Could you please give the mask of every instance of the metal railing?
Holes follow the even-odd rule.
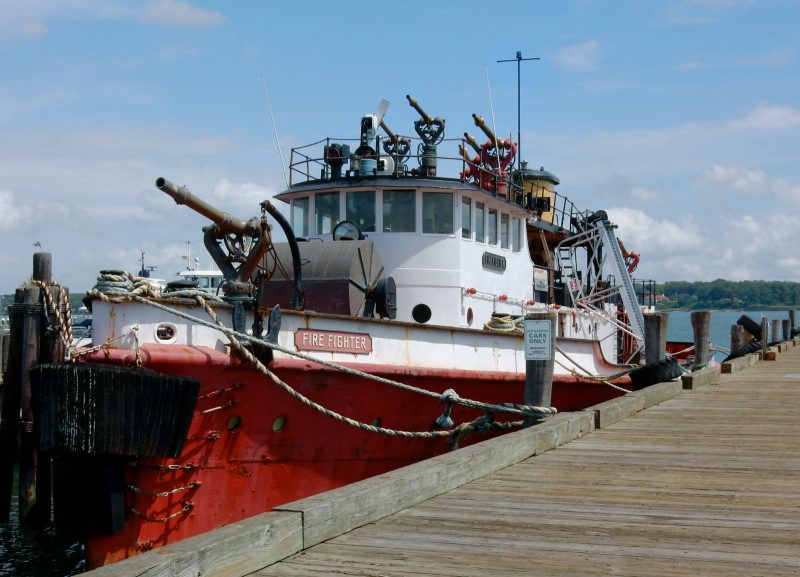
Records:
[[[496,190],[502,190],[507,201],[534,211],[537,199],[549,199],[550,205],[549,210],[541,211],[538,216],[542,222],[546,222],[563,230],[575,232],[574,218],[582,214],[568,197],[556,191],[540,188],[533,193],[526,192],[512,171],[499,183],[496,178],[479,179],[491,183],[491,188],[482,188],[488,194],[497,194]],[[493,174],[489,169],[476,164],[462,156],[436,156],[437,176],[421,176],[416,168],[409,168],[406,163],[415,161],[421,165],[420,138],[402,136],[412,143],[411,150],[418,151],[407,156],[389,155],[381,152],[379,158],[391,157],[395,167],[391,172],[383,171],[374,176],[392,176],[396,178],[419,177],[435,180],[465,182],[468,173],[484,175]],[[333,178],[331,168],[324,151],[334,144],[360,145],[360,139],[336,139],[328,137],[304,146],[292,148],[290,157],[289,170],[290,186],[311,182],[324,182]],[[343,170],[342,178],[357,177],[370,179],[371,175],[357,175],[353,169]],[[446,139],[439,144],[460,142],[463,147],[467,142],[463,139]],[[382,137],[377,137],[374,148],[381,150]],[[438,176],[441,174],[447,174],[455,176]]]

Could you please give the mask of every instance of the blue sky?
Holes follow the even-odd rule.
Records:
[[[448,138],[476,131],[470,114],[491,118],[487,73],[498,134],[516,133],[516,64],[495,63],[521,54],[542,59],[522,64],[522,149],[525,159],[560,176],[560,191],[583,209],[606,209],[628,247],[642,254],[637,277],[665,280],[759,279],[800,281],[800,257],[795,247],[800,225],[800,3],[796,0],[600,0],[478,2],[474,0],[381,2],[146,0],[0,0],[0,293],[9,293],[29,276],[36,241],[54,256],[54,276],[77,292],[90,289],[99,268],[138,270],[140,253],[168,279],[185,266],[187,249],[206,266],[200,230],[205,221],[153,188],[158,175],[183,185],[239,217],[257,214],[258,202],[284,189],[284,176],[261,80],[267,81],[284,159],[290,148],[326,137],[355,138],[360,115],[373,111],[382,97],[393,102],[385,119],[395,132],[410,134],[415,114],[403,97],[412,93],[430,114],[446,118]]]

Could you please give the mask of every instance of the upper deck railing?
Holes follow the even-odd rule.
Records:
[[[370,172],[352,166],[351,158],[338,157],[332,159],[328,151],[332,151],[334,146],[358,147],[359,139],[326,138],[303,146],[292,148],[290,157],[289,172],[290,187],[301,184],[320,183],[339,181],[359,183],[377,178],[392,178],[398,181],[413,178],[444,182],[476,182],[472,185],[488,194],[529,209],[542,222],[546,222],[563,231],[574,231],[574,219],[583,213],[566,196],[554,190],[540,189],[526,192],[515,170],[507,171],[487,170],[485,166],[477,164],[464,155],[456,156],[437,155],[424,157],[423,143],[421,139],[413,137],[402,137],[410,143],[408,155],[379,154],[377,162],[381,164]],[[467,140],[461,139],[443,139],[442,145],[450,144],[455,149],[459,143],[462,147],[467,146]],[[430,170],[423,174],[423,163],[434,166],[435,175],[431,175]],[[381,151],[381,144],[385,139],[377,137],[375,149]],[[334,169],[332,160],[339,163],[338,169]],[[542,209],[545,205],[549,205],[547,210]]]

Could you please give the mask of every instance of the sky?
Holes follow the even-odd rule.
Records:
[[[360,116],[374,111],[382,97],[392,102],[384,120],[396,133],[412,134],[416,114],[404,99],[411,93],[429,114],[446,119],[447,138],[477,133],[470,114],[493,118],[497,134],[517,134],[517,65],[501,59],[541,58],[521,63],[521,155],[533,167],[541,166],[560,177],[559,191],[582,209],[606,209],[626,247],[642,254],[636,277],[657,280],[800,280],[800,115],[800,0],[509,0],[502,2],[411,0],[391,2],[144,0],[0,0],[0,294],[10,294],[30,277],[34,251],[53,253],[53,277],[76,292],[90,289],[99,269],[139,270],[141,255],[160,278],[170,278],[197,258],[203,268],[211,263],[202,246],[203,218],[178,205],[153,186],[162,176],[242,219],[259,214],[258,203],[285,189],[285,170],[292,148],[328,137],[357,138]]]

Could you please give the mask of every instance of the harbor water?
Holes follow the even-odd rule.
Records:
[[[68,577],[86,570],[81,544],[72,539],[60,535],[53,526],[40,531],[28,530],[19,527],[16,508],[16,498],[12,498],[11,521],[7,524],[0,523],[0,577]],[[784,310],[760,311],[726,311],[721,310],[712,312],[710,320],[710,335],[713,346],[726,348],[730,347],[730,330],[742,314],[746,314],[759,323],[764,315],[770,320],[779,319],[788,319],[788,312]],[[668,340],[693,342],[693,333],[691,323],[691,311],[674,311],[669,313],[668,328]],[[726,354],[722,352],[716,352],[717,359],[722,360]]]
[[[711,343],[716,348],[729,349],[731,338],[731,328],[743,314],[748,316],[760,325],[763,315],[771,321],[789,319],[788,310],[749,311],[733,310],[713,310],[710,316],[710,327],[709,331]],[[691,322],[691,311],[670,311],[669,316],[667,334],[668,341],[693,342],[694,337]],[[716,351],[716,360],[721,361],[728,353]]]
[[[17,496],[17,479],[15,474],[9,523],[0,523],[0,577],[67,577],[86,571],[82,544],[73,538],[63,536],[52,526],[39,530],[22,528],[19,524]]]

